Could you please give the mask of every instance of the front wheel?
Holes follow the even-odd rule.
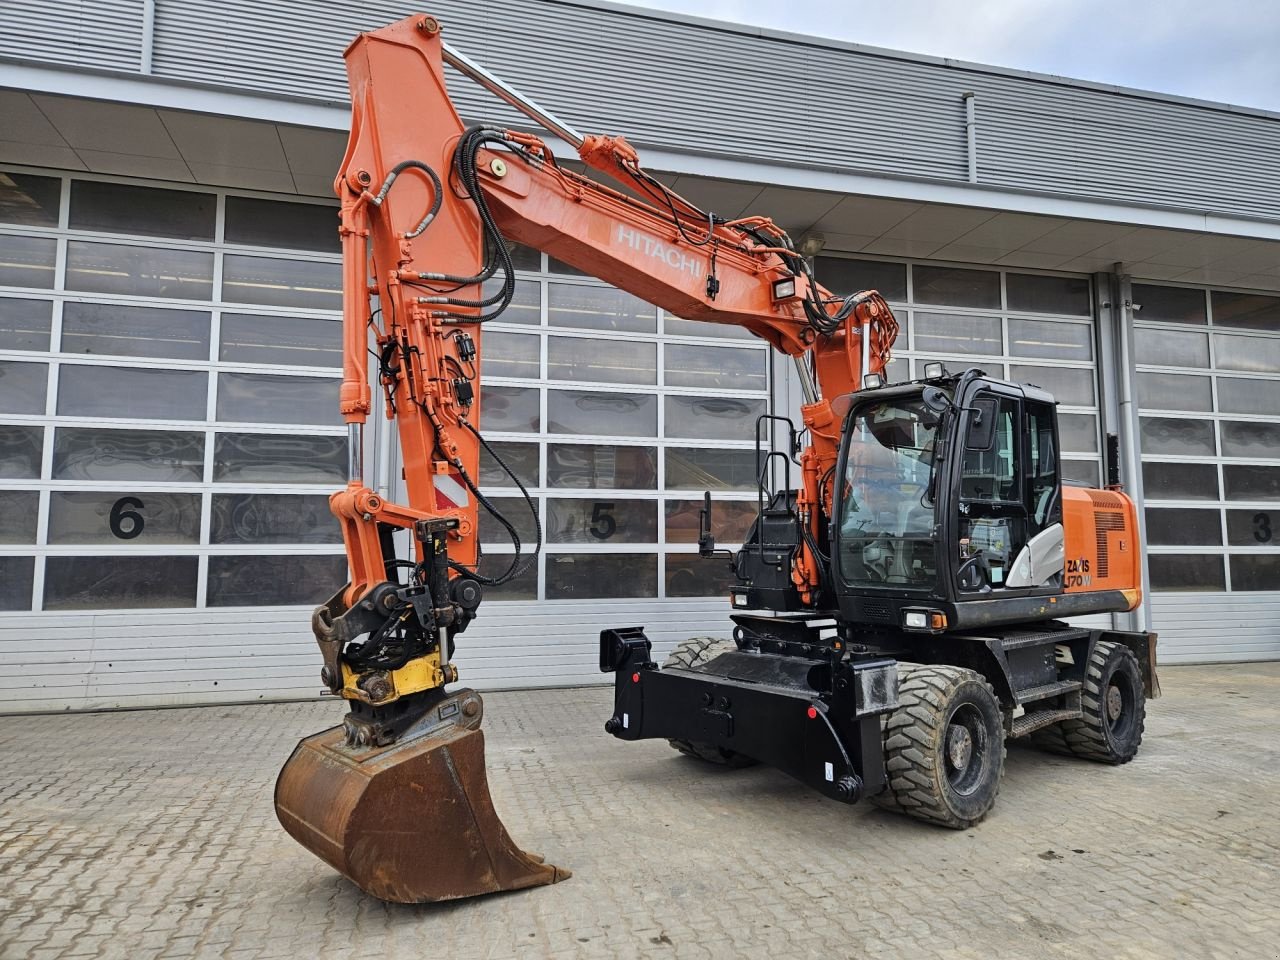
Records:
[[[1005,755],[1004,730],[1000,705],[990,685],[977,672],[959,667],[899,663],[899,707],[885,717],[883,729],[887,790],[872,799],[877,805],[924,821],[955,829],[965,829],[981,821],[993,807],[1002,777]]]
[[[1087,665],[1081,695],[1081,718],[1062,722],[1033,735],[1033,743],[1054,751],[1113,765],[1127,763],[1136,755],[1143,737],[1145,722],[1145,692],[1138,661],[1130,648],[1120,643],[1101,641],[1095,644]]]

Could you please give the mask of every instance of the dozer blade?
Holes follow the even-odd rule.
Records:
[[[289,834],[367,893],[386,901],[405,903],[433,902],[555,883],[572,875],[517,848],[495,811],[487,783],[479,694],[463,689],[445,699],[394,744],[382,748],[348,747],[343,726],[336,727],[301,740],[277,780],[275,802],[278,818]]]

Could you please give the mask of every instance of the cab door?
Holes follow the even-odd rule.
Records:
[[[1020,396],[995,384],[985,384],[970,398],[968,426],[964,439],[957,494],[959,563],[956,580],[962,593],[988,593],[1009,589],[1009,573],[1029,537],[1028,487],[1026,465],[1027,454],[1022,435],[1022,405]]]

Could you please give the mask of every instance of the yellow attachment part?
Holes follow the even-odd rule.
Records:
[[[442,687],[446,681],[440,658],[439,648],[431,653],[415,659],[395,670],[354,672],[345,662],[341,664],[343,683],[341,695],[348,700],[358,700],[373,705],[382,706],[414,693]]]

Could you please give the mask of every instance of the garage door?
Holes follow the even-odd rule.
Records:
[[[1137,393],[1141,412],[1141,441],[1152,603],[1152,626],[1159,632],[1165,661],[1274,659],[1280,655],[1280,299],[1238,291],[1134,283],[1132,300],[1139,306],[1134,325]]]

